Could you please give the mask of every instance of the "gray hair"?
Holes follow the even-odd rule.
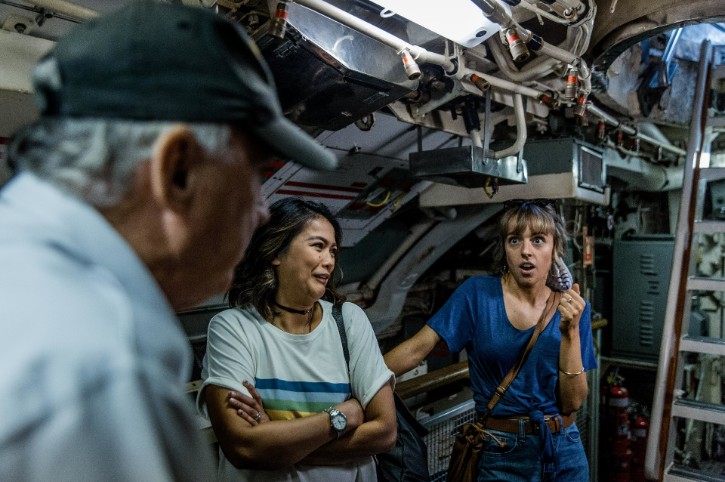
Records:
[[[144,121],[111,119],[59,118],[43,118],[16,135],[9,146],[8,158],[17,170],[26,170],[71,194],[77,196],[98,207],[112,206],[120,201],[130,189],[136,170],[151,157],[152,151],[158,137],[179,122],[165,121]],[[222,124],[196,123],[185,123],[195,134],[200,144],[212,154],[225,158],[231,136],[231,126]]]

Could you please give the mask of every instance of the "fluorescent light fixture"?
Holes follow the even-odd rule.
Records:
[[[500,27],[484,16],[483,12],[470,0],[370,0],[385,9],[399,15],[448,39],[468,48],[478,45],[492,35],[499,31]]]

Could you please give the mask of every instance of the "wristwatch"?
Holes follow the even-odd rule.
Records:
[[[331,427],[337,434],[338,440],[342,434],[343,435],[347,426],[347,420],[346,415],[333,407],[330,407],[324,410],[326,412],[330,415],[330,423]]]

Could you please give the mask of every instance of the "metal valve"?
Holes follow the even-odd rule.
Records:
[[[520,62],[526,60],[530,54],[525,42],[520,38],[515,28],[510,28],[506,30],[505,34],[510,53],[514,62]]]

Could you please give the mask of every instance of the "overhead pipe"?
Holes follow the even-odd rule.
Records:
[[[461,114],[465,128],[469,135],[473,146],[483,148],[483,142],[481,134],[481,125],[477,109],[477,103],[473,96],[467,96],[464,103]]]
[[[502,78],[487,74],[465,67],[462,67],[455,76],[460,80],[471,81],[471,76],[474,75],[486,81],[493,87],[513,93],[519,94],[536,99],[537,99],[546,94],[542,91],[515,83]]]
[[[512,59],[504,51],[502,43],[494,35],[485,41],[498,66],[507,78],[515,82],[527,81],[539,76],[549,73],[560,62],[554,58],[540,56],[528,63],[525,68],[520,70],[514,65]]]
[[[608,146],[604,151],[603,157],[607,168],[607,177],[613,177],[623,180],[627,185],[629,189],[648,192],[661,192],[674,190],[682,188],[683,174],[683,166],[664,166],[645,161],[635,154],[621,157],[615,146]]]
[[[486,81],[492,86],[505,91],[521,94],[536,99],[540,99],[544,92],[484,73],[460,66],[444,55],[432,53],[421,47],[412,45],[389,33],[344,11],[321,0],[295,0],[295,2],[327,16],[337,21],[376,39],[400,52],[409,51],[415,60],[441,66],[447,74],[459,80],[470,80],[471,74],[475,74]],[[495,17],[501,19],[510,18],[504,8],[494,1],[490,12],[496,12]],[[443,104],[438,104],[429,109],[426,103],[425,109],[421,109],[418,115],[424,115]]]
[[[63,0],[31,0],[31,3],[37,6],[52,12],[56,12],[79,20],[90,20],[99,16],[100,12]]]
[[[513,145],[503,150],[493,152],[492,157],[495,159],[502,159],[511,155],[516,155],[522,150],[527,138],[527,130],[525,120],[525,112],[522,95],[516,92],[513,97],[515,117],[515,122],[517,130],[517,136]],[[469,80],[485,94],[489,89],[489,84],[485,82],[475,74],[471,74]],[[473,145],[477,147],[484,147],[480,138],[480,132],[476,130],[468,129]]]
[[[335,20],[345,25],[369,36],[395,49],[399,54],[407,50],[417,62],[429,63],[441,66],[447,72],[454,72],[456,69],[456,64],[446,56],[431,52],[421,47],[413,45],[347,12],[321,0],[293,0],[297,3]]]
[[[578,55],[548,43],[540,36],[527,29],[522,27],[516,23],[509,12],[500,4],[494,0],[477,0],[477,4],[487,18],[501,26],[501,33],[502,39],[507,41],[511,38],[521,39],[527,49],[576,67],[578,72],[578,77],[581,82],[581,89],[585,99],[591,91],[591,72],[585,61]],[[517,45],[512,51],[514,60],[522,55],[521,46]],[[510,32],[514,31],[515,35]]]
[[[665,135],[659,127],[653,123],[649,122],[642,122],[638,124],[638,132],[651,137],[660,143],[674,147],[672,143]]]
[[[614,117],[593,104],[587,102],[586,106],[586,110],[590,112],[608,124],[618,129],[628,136],[636,138],[663,149],[680,156],[686,155],[686,151],[673,145],[668,142],[664,142],[641,132],[636,128],[624,124]]]
[[[514,102],[515,122],[517,130],[517,136],[513,145],[505,149],[494,152],[493,157],[495,159],[502,159],[511,155],[517,155],[523,148],[527,138],[527,130],[525,120],[525,111],[521,94],[514,94],[513,98]]]
[[[372,293],[378,289],[380,284],[400,259],[402,259],[415,244],[433,227],[436,221],[429,219],[416,224],[411,227],[405,239],[392,254],[388,256],[387,260],[376,270],[364,284],[362,291],[366,291]]]
[[[643,141],[661,148],[677,155],[682,156],[686,155],[687,151],[672,145],[668,143],[661,142],[656,139],[646,135],[642,133],[638,130],[635,137]]]
[[[519,2],[518,5],[519,6],[530,11],[538,16],[546,18],[556,23],[563,24],[568,24],[572,21],[570,19],[562,18],[552,14],[526,2]]]
[[[594,104],[588,103],[586,107],[588,112],[592,113],[606,123],[620,130],[625,134],[630,136],[634,136],[637,134],[637,130],[630,126],[626,125],[621,122],[616,118],[598,107]]]
[[[451,91],[445,94],[438,99],[429,101],[420,107],[414,109],[414,117],[422,117],[426,115],[441,106],[449,102],[466,93],[461,87],[460,84],[455,84]]]

